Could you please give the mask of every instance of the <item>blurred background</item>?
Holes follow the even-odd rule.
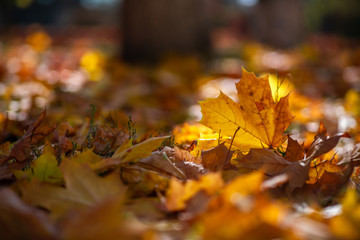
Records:
[[[126,119],[129,115],[144,128],[170,129],[174,125],[190,119],[197,120],[201,117],[197,101],[216,96],[221,88],[225,93],[235,95],[233,84],[240,79],[242,67],[260,74],[269,72],[277,84],[289,81],[287,91],[298,97],[294,109],[303,109],[297,115],[304,121],[324,119],[326,114],[342,117],[349,110],[354,117],[343,125],[347,127],[354,125],[360,112],[360,27],[360,1],[356,0],[0,0],[0,87],[2,120],[23,121],[31,119],[47,106],[58,120],[76,124],[83,115],[89,114],[89,104],[95,104],[106,117],[107,112],[118,111],[118,119]],[[345,107],[327,107],[323,100],[336,101],[344,98]],[[339,127],[339,121],[335,120],[334,126]]]

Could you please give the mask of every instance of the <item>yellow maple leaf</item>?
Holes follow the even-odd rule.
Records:
[[[283,97],[276,103],[272,96],[271,90],[267,76],[263,78],[256,77],[254,73],[250,73],[243,69],[241,81],[235,84],[238,92],[239,104],[220,91],[218,98],[210,99],[200,102],[203,116],[201,123],[217,132],[221,131],[224,136],[232,136],[237,133],[233,141],[233,146],[242,151],[249,151],[250,148],[275,147],[279,146],[284,142],[285,138],[284,132],[292,121],[293,117],[289,109],[289,95]]]

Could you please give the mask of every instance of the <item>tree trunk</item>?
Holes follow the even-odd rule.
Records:
[[[206,53],[209,49],[209,25],[207,7],[207,0],[124,0],[122,8],[122,56],[125,61],[151,61],[156,60],[165,54],[170,53],[190,54],[195,53]]]

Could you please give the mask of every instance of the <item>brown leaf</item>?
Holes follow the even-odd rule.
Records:
[[[308,160],[303,160],[296,162],[292,162],[289,166],[284,169],[283,168],[282,174],[286,174],[288,177],[288,184],[286,187],[286,191],[288,194],[292,193],[295,188],[302,188],[305,183],[308,176],[308,174],[310,166],[310,161]]]
[[[317,134],[314,138],[314,140],[309,149],[307,153],[308,158],[312,158],[310,159],[313,160],[318,157],[328,152],[334,148],[338,144],[339,140],[343,137],[347,138],[351,138],[351,137],[348,132],[342,133],[340,133],[330,137],[328,136],[327,135],[327,131],[323,124],[321,122],[317,133]]]
[[[201,165],[191,162],[178,162],[174,164],[177,167],[185,174],[187,180],[188,179],[199,179],[199,177],[207,172]]]
[[[11,190],[7,188],[0,189],[0,231],[1,239],[42,239],[46,240],[51,239],[58,239],[56,230],[48,218],[45,213],[37,209],[27,205],[19,199],[19,197]]]
[[[154,152],[149,156],[145,158],[139,160],[137,164],[138,165],[143,168],[150,170],[169,176],[173,176],[180,179],[184,180],[186,179],[186,175],[177,167],[175,165],[168,157],[166,153],[173,152],[173,148],[166,147],[161,151],[156,151]]]
[[[0,165],[0,180],[9,180],[14,179],[13,174],[13,170],[19,170],[23,169],[26,165],[28,163],[24,162],[19,162],[9,163],[5,162],[1,167]],[[8,158],[5,159],[8,160]]]
[[[353,150],[350,152],[345,153],[342,159],[341,160],[337,165],[346,165],[350,163],[352,163],[353,166],[359,166],[360,164],[360,144],[356,144]]]
[[[225,143],[222,143],[216,147],[208,150],[202,151],[201,155],[202,159],[202,163],[205,168],[210,170],[211,171],[217,171],[223,168],[224,164],[225,164],[226,160],[229,161],[229,159],[226,159],[229,150],[228,149],[225,145]],[[229,155],[229,157],[231,157],[233,152],[232,150]]]
[[[288,138],[288,143],[285,156],[284,157],[285,159],[289,161],[294,162],[298,161],[304,158],[305,153],[303,144],[301,145],[295,140],[293,140],[289,135]]]
[[[341,173],[336,172],[336,173],[329,172],[325,171],[324,172],[321,177],[315,184],[310,184],[306,185],[304,191],[307,191],[315,195],[317,200],[321,200],[325,198],[325,200],[329,197],[334,197],[341,192],[349,181],[351,174],[353,171],[353,167],[349,165],[345,166],[345,167]]]
[[[29,158],[33,146],[35,146],[38,144],[47,137],[50,133],[54,131],[55,127],[45,126],[47,125],[42,125],[45,119],[46,114],[46,110],[44,110],[35,122],[31,125],[30,126],[25,134],[16,142],[11,150],[10,155],[11,158],[15,158],[16,160],[20,162],[24,161]]]
[[[239,162],[240,166],[243,167],[252,169],[257,170],[261,170],[265,172],[267,174],[271,176],[275,175],[281,172],[284,168],[285,168],[292,164],[279,155],[268,149],[251,149],[249,153],[247,155],[243,155],[236,159],[235,161]]]
[[[326,172],[330,172],[335,173],[342,174],[343,169],[344,168],[327,160],[325,160],[313,166],[311,164],[311,167],[309,173],[309,180],[306,182],[312,184],[316,182],[317,180],[321,178],[325,171]]]
[[[288,183],[287,188],[287,192],[290,193],[296,188],[301,187],[305,184],[309,169],[310,165],[310,160],[306,159],[301,161],[293,162],[288,161],[281,156],[268,149],[251,149],[249,153],[246,155],[235,160],[240,163],[240,166],[256,170],[262,170],[267,174],[271,176],[275,176],[284,174],[287,178]],[[283,177],[282,181],[285,182],[285,177]]]
[[[60,152],[63,154],[69,153],[68,152],[73,150],[73,144],[71,140],[67,137],[63,136],[64,137],[59,137],[59,144]]]
[[[105,128],[101,126],[97,126],[96,131],[96,133],[92,143],[94,147],[94,152],[98,154],[103,154],[110,150],[114,145],[117,140],[118,134],[109,129]]]
[[[198,159],[193,156],[187,151],[176,148],[165,147],[162,151],[155,151],[148,157],[140,160],[138,165],[146,169],[155,171],[159,173],[176,177],[183,180],[188,179],[198,179],[198,177],[206,172],[204,168],[201,165],[190,160]],[[189,159],[190,161],[185,161]],[[188,154],[184,153],[187,152]]]
[[[172,162],[185,162],[183,161],[189,162],[193,162],[198,164],[201,162],[200,158],[194,156],[188,151],[183,149],[177,148],[179,147],[174,147],[172,151],[168,151],[166,152],[169,158]]]
[[[61,124],[60,122],[55,131],[58,137],[67,136],[67,137],[72,136],[74,136],[76,134],[76,130],[68,123],[66,122],[62,122]]]
[[[0,166],[0,180],[9,179],[11,179],[13,176],[13,172],[12,172],[10,167],[6,164],[2,166]]]
[[[6,142],[0,145],[0,156],[8,156],[10,153],[10,142]],[[1,162],[0,160],[0,164],[1,166]]]

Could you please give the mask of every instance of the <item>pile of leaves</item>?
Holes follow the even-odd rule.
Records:
[[[171,136],[162,136],[157,132],[149,132],[136,139],[136,130],[130,118],[126,125],[116,124],[116,111],[106,117],[107,125],[95,121],[94,115],[76,127],[62,121],[54,124],[47,120],[45,109],[17,141],[3,142],[0,147],[0,231],[2,239],[273,239],[359,239],[360,207],[356,190],[358,186],[356,168],[360,162],[360,145],[345,153],[337,155],[334,149],[343,138],[351,138],[347,132],[329,136],[324,124],[320,123],[316,134],[310,142],[300,143],[286,132],[294,118],[290,110],[289,101],[290,95],[276,96],[270,87],[268,77],[259,78],[243,69],[241,79],[235,86],[237,93],[237,102],[222,92],[217,97],[200,102],[202,114],[201,124],[185,124],[176,128]]]

